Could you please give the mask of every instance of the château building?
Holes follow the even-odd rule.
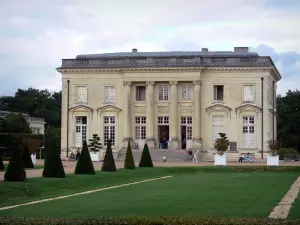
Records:
[[[132,142],[133,147],[142,149],[146,141],[150,149],[157,149],[161,147],[169,149],[200,149],[209,152],[215,152],[213,145],[220,132],[226,133],[230,143],[230,152],[249,152],[260,154],[261,150],[268,151],[267,140],[276,138],[276,84],[281,77],[270,56],[260,56],[255,52],[249,52],[248,47],[235,47],[233,51],[210,51],[204,47],[201,51],[140,52],[134,49],[130,52],[79,55],[74,59],[62,59],[62,65],[56,70],[62,74],[62,107],[61,138],[62,157],[66,156],[67,146],[69,152],[82,146],[82,142],[91,138],[93,134],[98,134],[104,147],[108,140],[112,140],[113,149],[117,151],[127,146],[128,140]]]

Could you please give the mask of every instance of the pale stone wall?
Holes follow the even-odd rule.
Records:
[[[134,139],[135,129],[134,116],[147,116],[147,141],[151,148],[157,148],[158,137],[157,116],[169,116],[169,125],[172,148],[180,149],[180,116],[189,116],[193,117],[193,148],[199,148],[201,138],[203,150],[212,151],[212,115],[225,115],[225,131],[230,141],[237,142],[237,148],[241,151],[260,151],[262,140],[266,151],[267,141],[272,133],[272,126],[270,118],[272,114],[268,111],[271,107],[269,98],[270,84],[274,80],[270,72],[259,70],[211,70],[186,71],[173,69],[168,71],[120,72],[62,73],[62,137],[61,144],[63,153],[66,149],[67,93],[67,80],[70,80],[70,107],[69,144],[70,148],[74,147],[75,141],[75,116],[87,116],[88,122],[87,139],[91,138],[93,133],[98,133],[103,143],[103,115],[116,115],[116,141],[115,150],[127,146],[127,141]],[[255,116],[255,127],[256,141],[254,149],[242,149],[242,120],[242,116]],[[74,99],[76,85],[88,85],[88,102],[86,107],[75,104]],[[255,100],[252,105],[243,105],[243,88],[244,84],[255,84]],[[221,104],[214,104],[213,99],[213,87],[216,83],[225,85],[225,101]],[[116,89],[116,103],[111,105],[104,103],[104,89],[106,85],[114,85]],[[179,86],[182,84],[189,84],[193,85],[192,101],[181,102]],[[169,85],[169,100],[164,102],[158,102],[158,86],[164,83]],[[135,89],[136,85],[146,85],[146,102],[135,102]],[[263,117],[260,110],[261,104],[261,77],[264,77],[264,114]],[[261,122],[262,116],[264,125],[264,140],[261,139]]]

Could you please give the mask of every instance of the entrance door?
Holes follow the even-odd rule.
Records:
[[[188,149],[192,147],[192,117],[181,117],[181,135],[182,149]]]
[[[159,116],[158,119],[158,133],[159,147],[163,149],[168,149],[169,135],[169,117],[163,117]]]

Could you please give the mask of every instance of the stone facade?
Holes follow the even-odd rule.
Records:
[[[213,144],[220,131],[226,133],[231,143],[231,151],[250,152],[258,152],[262,149],[267,151],[267,140],[272,139],[273,132],[276,138],[276,110],[272,100],[276,95],[276,83],[281,77],[270,57],[262,57],[255,53],[248,52],[248,48],[237,48],[231,52],[211,52],[205,49],[201,52],[158,52],[146,53],[134,51],[127,53],[113,53],[93,55],[80,55],[73,59],[64,59],[61,67],[56,69],[62,74],[62,112],[61,135],[62,157],[66,151],[68,134],[69,151],[81,146],[82,141],[90,139],[93,134],[98,134],[105,147],[108,138],[113,140],[113,149],[119,150],[127,146],[128,139],[132,142],[134,148],[142,148],[146,141],[151,149],[159,149],[161,138],[167,139],[167,149],[196,149],[200,148],[204,151],[214,151]],[[68,110],[69,112],[69,127],[67,133],[67,124]],[[274,116],[275,130],[273,130],[273,114]],[[68,92],[69,93],[69,111],[68,109]]]

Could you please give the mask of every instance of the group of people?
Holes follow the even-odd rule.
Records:
[[[70,156],[69,157],[70,160],[78,160],[79,156],[80,156],[80,152],[78,151],[75,156],[74,152],[71,152]]]
[[[242,152],[239,158],[239,162],[244,162],[242,161],[251,162],[255,162],[255,156],[254,155],[250,155],[249,151],[246,155],[246,158],[245,156]]]

